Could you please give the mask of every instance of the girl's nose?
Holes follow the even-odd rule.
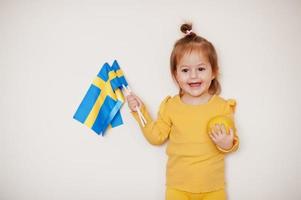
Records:
[[[197,74],[195,70],[191,70],[190,73],[190,78],[196,78],[197,76]]]

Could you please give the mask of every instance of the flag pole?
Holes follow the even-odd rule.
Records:
[[[147,122],[143,115],[138,106],[135,107],[135,108],[137,112],[141,123],[144,128],[145,126],[145,125]],[[129,95],[131,92],[131,90],[128,85],[127,87],[123,85],[122,85],[123,87],[127,92]]]

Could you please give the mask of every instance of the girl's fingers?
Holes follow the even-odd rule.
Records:
[[[128,102],[135,101],[139,102],[140,100],[135,94],[131,93],[132,94],[129,94],[126,98]]]
[[[135,95],[133,94],[129,94],[126,98],[127,101],[129,106],[132,111],[136,111],[136,107],[139,106],[139,103]]]
[[[214,139],[217,140],[219,136],[218,135],[217,133],[213,132],[211,133],[213,134],[211,134]]]
[[[222,134],[226,134],[227,132],[225,127],[223,123],[221,126],[221,130]]]
[[[133,104],[138,104],[137,100],[133,98],[129,98],[131,99],[128,99],[128,103],[132,105]]]
[[[232,128],[230,130],[230,134],[231,138],[234,138],[234,132]]]
[[[211,128],[211,134],[215,134],[216,133],[215,126]]]
[[[138,96],[135,95],[135,99],[136,99],[139,105],[137,106],[141,107],[143,104],[141,100]]]
[[[213,134],[212,132],[210,135],[209,133],[210,138],[215,142],[216,142],[216,139],[214,135]]]
[[[139,107],[144,104],[142,102],[141,100],[136,94],[131,91],[126,91],[129,93],[126,98],[127,98],[128,102],[133,101],[137,101]]]
[[[215,126],[215,131],[218,136],[221,134],[220,126],[221,125],[217,124]]]
[[[130,101],[134,99],[135,97],[134,96],[130,94],[131,95],[126,96],[127,101]]]

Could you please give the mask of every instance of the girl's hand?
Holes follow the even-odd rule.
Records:
[[[211,134],[209,134],[209,135],[214,143],[220,147],[220,148],[224,150],[228,150],[232,148],[233,144],[234,137],[234,133],[232,129],[230,129],[230,133],[228,134],[227,135],[226,130],[224,126],[225,125],[215,125],[215,127],[211,129]]]
[[[139,97],[134,94],[131,92],[130,94],[126,96],[127,104],[128,102],[128,107],[129,107],[131,111],[137,111],[136,108],[137,107],[141,107],[142,104],[143,106],[143,104]]]

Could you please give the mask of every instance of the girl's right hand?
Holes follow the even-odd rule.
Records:
[[[130,94],[126,96],[127,104],[128,102],[128,107],[129,107],[131,111],[137,111],[136,109],[137,107],[141,107],[143,104],[139,97],[134,94],[131,92]]]

